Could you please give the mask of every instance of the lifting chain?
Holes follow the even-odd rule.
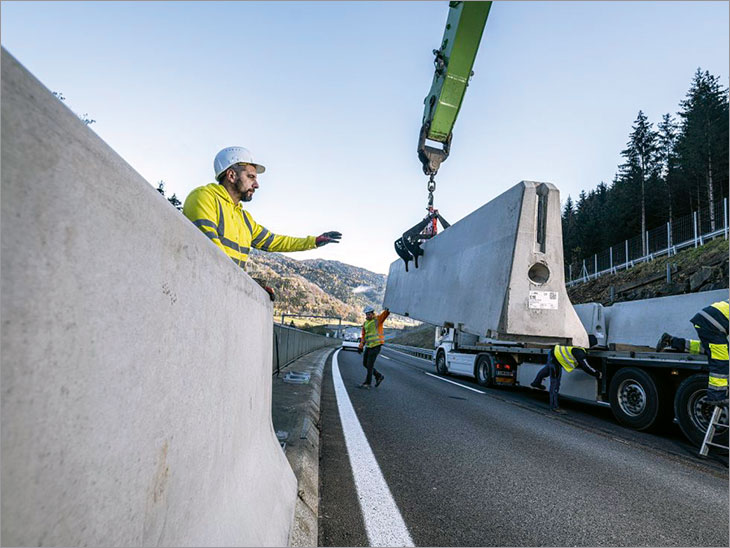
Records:
[[[431,208],[433,207],[433,193],[436,189],[435,174],[431,173],[429,179],[427,186],[428,193],[428,207]]]

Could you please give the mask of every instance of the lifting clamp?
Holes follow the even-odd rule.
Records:
[[[408,263],[413,260],[416,268],[418,268],[418,257],[424,255],[421,243],[435,236],[438,232],[437,221],[439,221],[444,229],[451,226],[439,213],[433,206],[433,194],[435,187],[434,174],[431,173],[428,185],[429,195],[427,208],[428,213],[424,219],[403,233],[402,237],[393,242],[396,252],[404,262],[406,272],[408,272]]]

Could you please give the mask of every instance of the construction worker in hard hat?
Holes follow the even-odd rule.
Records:
[[[548,354],[547,364],[539,371],[530,386],[544,391],[543,379],[550,376],[549,404],[552,411],[561,414],[566,412],[559,406],[559,390],[563,369],[568,373],[577,368],[600,380],[603,374],[593,368],[586,359],[587,355],[584,347],[555,345]],[[597,343],[594,335],[589,335],[589,345],[594,347]]]
[[[194,189],[185,200],[183,212],[204,234],[226,253],[236,264],[245,269],[251,247],[272,252],[285,252],[309,250],[331,243],[339,243],[342,233],[335,231],[326,232],[318,236],[296,237],[275,234],[256,222],[248,211],[243,209],[242,202],[250,202],[259,186],[257,176],[265,172],[265,167],[255,162],[250,151],[242,147],[235,146],[222,149],[214,158],[214,170],[216,182]],[[267,289],[273,296],[274,291]]]
[[[375,376],[375,387],[379,386],[385,377],[374,368],[375,361],[384,343],[383,324],[390,313],[389,309],[385,308],[381,314],[376,317],[374,308],[370,306],[366,306],[363,311],[367,317],[362,328],[361,337],[358,352],[362,353],[364,346],[363,365],[367,371],[365,382],[358,387],[368,389],[370,389],[373,375]]]
[[[681,352],[686,352],[696,354],[705,353],[708,359],[709,375],[707,392],[705,398],[707,405],[728,405],[728,379],[729,367],[728,344],[728,332],[730,309],[729,300],[714,303],[695,314],[690,320],[697,332],[699,340],[693,340],[676,337],[664,332],[655,349],[659,352],[670,349]]]

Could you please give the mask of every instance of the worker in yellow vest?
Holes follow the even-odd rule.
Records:
[[[713,304],[702,309],[690,319],[698,334],[699,340],[686,339],[679,337],[674,337],[667,333],[663,334],[658,343],[656,348],[658,352],[669,349],[696,354],[705,353],[708,358],[709,374],[707,394],[705,399],[706,403],[714,405],[726,405],[728,401],[728,373],[729,369],[728,348],[729,302],[725,300]]]
[[[244,209],[242,203],[251,201],[255,192],[259,187],[257,176],[265,172],[265,167],[254,162],[250,151],[242,147],[228,147],[221,150],[214,159],[214,174],[217,182],[196,188],[186,198],[182,213],[199,228],[204,234],[239,266],[245,269],[251,248],[274,252],[286,252],[310,250],[331,243],[339,243],[342,235],[336,231],[330,231],[317,236],[295,237],[275,234],[256,222],[250,213]],[[267,287],[263,287],[271,296],[273,301],[273,290]]]
[[[602,376],[600,372],[594,369],[588,362],[586,358],[587,354],[584,348],[579,347],[555,345],[549,352],[547,364],[539,371],[531,385],[534,388],[544,390],[542,383],[543,379],[549,376],[550,380],[549,402],[551,410],[564,415],[565,411],[559,407],[558,395],[563,369],[568,373],[577,368],[600,380]],[[593,335],[589,335],[589,341],[592,347],[596,344],[596,339]]]
[[[383,323],[390,314],[389,308],[385,308],[377,318],[373,307],[367,306],[364,310],[366,318],[362,328],[361,337],[358,352],[362,353],[364,346],[363,365],[367,371],[366,381],[358,387],[365,389],[370,389],[373,375],[375,376],[375,387],[379,386],[384,379],[384,375],[378,372],[374,367],[375,361],[384,343]]]

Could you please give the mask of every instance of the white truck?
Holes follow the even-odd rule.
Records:
[[[673,418],[690,441],[697,445],[701,443],[713,409],[704,402],[708,376],[706,356],[667,352],[657,353],[652,347],[664,331],[688,338],[697,338],[689,319],[700,309],[714,302],[728,298],[728,290],[713,291],[643,300],[604,306],[594,303],[574,306],[588,334],[596,336],[599,345],[588,350],[588,359],[592,366],[603,373],[600,382],[579,369],[562,376],[560,396],[609,407],[620,424],[644,431]],[[436,342],[433,357],[437,374],[451,373],[473,377],[482,386],[529,386],[540,368],[544,366],[551,346],[543,341],[537,343],[496,340],[467,333],[455,326],[436,327]]]

